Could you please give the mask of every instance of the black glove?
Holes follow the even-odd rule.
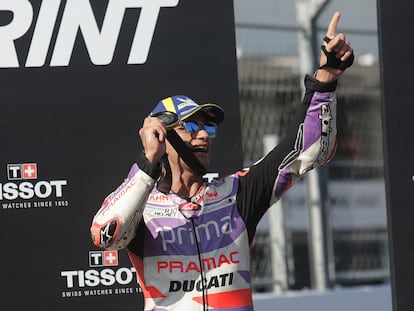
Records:
[[[346,61],[342,61],[336,57],[336,53],[334,51],[330,52],[327,51],[325,45],[321,45],[321,48],[327,58],[327,63],[319,67],[319,69],[325,68],[328,67],[341,70],[344,71],[344,70],[352,65],[354,60],[354,52]],[[329,43],[331,39],[327,37],[324,37],[324,42]]]

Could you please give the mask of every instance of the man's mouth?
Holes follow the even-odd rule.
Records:
[[[208,150],[207,146],[193,146],[195,147],[191,147],[193,148],[191,149],[193,153],[207,153],[208,151]]]

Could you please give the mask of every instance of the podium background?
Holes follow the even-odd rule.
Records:
[[[143,119],[162,98],[177,94],[184,94],[199,102],[216,102],[226,110],[226,119],[214,143],[215,152],[210,171],[226,174],[240,168],[242,164],[235,44],[233,2],[217,0],[204,1],[180,0],[175,7],[161,8],[147,61],[139,65],[126,64],[139,15],[140,9],[127,9],[112,62],[104,66],[93,66],[80,31],[77,37],[69,66],[50,67],[51,51],[43,67],[29,68],[24,66],[41,2],[32,0],[33,22],[27,33],[15,41],[20,68],[0,68],[1,104],[0,124],[2,140],[0,158],[1,182],[0,236],[2,247],[0,271],[0,310],[111,310],[115,308],[125,310],[141,310],[143,306],[135,276],[130,283],[128,271],[131,266],[124,251],[119,251],[118,264],[113,266],[91,261],[91,252],[96,252],[89,235],[89,227],[94,214],[107,194],[113,190],[123,181],[139,150],[138,131]],[[11,179],[13,170],[25,163],[36,164],[37,179]],[[26,199],[19,196],[9,201],[11,187],[18,187],[23,183],[30,183],[32,188],[38,183],[38,193]],[[99,26],[102,22],[108,1],[90,0]],[[51,194],[47,193],[48,185],[55,180],[66,184],[61,187],[62,193],[58,194],[53,186]],[[0,27],[4,27],[13,21],[5,11],[0,11]],[[50,49],[54,46],[57,30],[55,26]],[[61,22],[61,12],[56,23]],[[65,7],[62,0],[60,11]],[[44,204],[48,207],[34,207]]]
[[[408,311],[413,310],[414,306],[412,295],[412,283],[414,279],[414,250],[413,246],[414,228],[413,224],[414,216],[414,155],[413,142],[414,124],[413,120],[414,111],[412,89],[412,77],[414,70],[414,60],[409,51],[413,50],[414,44],[410,37],[414,24],[410,2],[402,0],[391,2],[384,0],[377,0],[378,12],[381,65],[384,145],[385,156],[384,160],[387,194],[388,223],[390,246],[391,278],[394,311]]]

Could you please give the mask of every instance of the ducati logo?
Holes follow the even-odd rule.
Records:
[[[41,67],[45,65],[47,56],[51,54],[50,66],[69,66],[75,42],[79,34],[84,42],[92,63],[96,65],[109,65],[112,61],[126,10],[140,8],[137,12],[139,18],[135,30],[127,64],[141,64],[146,63],[161,7],[176,7],[179,0],[109,0],[101,28],[99,28],[90,2],[99,0],[42,0],[37,18],[35,16],[30,0],[0,0],[0,11],[11,12],[12,17],[9,23],[0,26],[0,68],[7,68],[20,67],[19,59],[26,56],[24,67]],[[14,41],[26,35],[33,25],[33,32],[28,50],[27,55],[18,55]],[[64,12],[59,19],[60,12]],[[51,39],[56,37],[55,41]]]

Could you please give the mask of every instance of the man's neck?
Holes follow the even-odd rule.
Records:
[[[197,194],[198,191],[203,184],[204,183],[202,177],[194,174],[182,174],[173,178],[171,187],[171,191],[175,193],[184,198],[190,198]]]

